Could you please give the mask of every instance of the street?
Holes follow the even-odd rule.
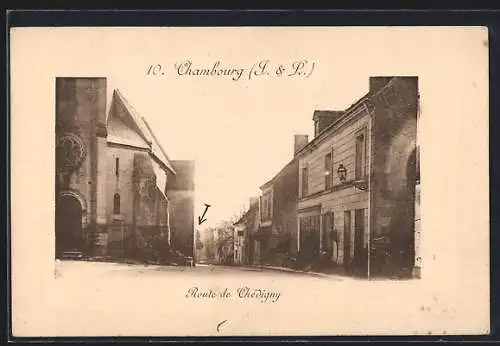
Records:
[[[238,312],[248,317],[246,310],[263,313],[274,306],[290,306],[306,287],[315,290],[337,284],[342,281],[351,279],[334,276],[326,277],[268,269],[204,265],[197,264],[196,267],[182,267],[136,264],[126,264],[101,262],[71,261],[56,261],[55,278],[50,280],[44,299],[44,329],[39,331],[43,335],[53,330],[64,331],[64,335],[79,334],[84,330],[90,333],[105,335],[115,335],[120,332],[129,335],[140,335],[146,329],[150,335],[158,334],[181,333],[186,329],[193,331],[187,318],[194,318],[189,311],[196,311],[196,321],[209,319],[224,320]],[[215,333],[215,323],[221,321],[214,321],[200,329],[200,333]],[[224,326],[228,332],[236,322],[233,317],[229,326]],[[145,320],[154,321],[145,326]]]
[[[327,280],[341,280],[346,278],[338,276],[328,275],[320,276],[313,273],[303,273],[284,269],[280,270],[269,268],[265,268],[238,266],[228,266],[204,264],[198,264],[194,267],[176,266],[145,265],[141,264],[129,264],[102,262],[70,261],[59,261],[56,265],[56,277],[69,280],[84,276],[96,279],[101,278],[114,279],[118,280],[128,278],[135,278],[161,280],[183,279],[187,278],[206,277],[217,278],[222,280],[239,278],[239,280],[268,278],[279,281],[285,281],[291,278],[300,278],[308,280],[312,278]]]
[[[394,309],[405,304],[412,311],[420,311],[422,305],[408,305],[405,298],[409,295],[417,295],[419,291],[419,281],[381,281],[377,283],[353,278],[331,275],[317,275],[269,269],[199,265],[195,267],[170,267],[154,265],[75,261],[57,261],[54,275],[44,279],[42,290],[27,307],[17,326],[30,329],[34,333],[41,336],[59,335],[64,336],[87,335],[99,336],[140,335],[162,336],[169,335],[245,335],[257,332],[272,335],[284,332],[293,334],[306,332],[308,328],[319,327],[325,331],[332,331],[332,320],[340,328],[345,320],[361,321],[367,308]],[[397,323],[402,319],[396,315],[388,320],[380,321],[379,328]],[[363,297],[363,304],[347,304],[349,297]],[[389,301],[370,298],[390,292],[393,299]],[[319,316],[329,316],[319,324],[317,318],[290,318],[290,316]],[[274,328],[269,329],[271,321]]]

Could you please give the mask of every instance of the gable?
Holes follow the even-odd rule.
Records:
[[[135,111],[132,107],[125,99],[118,90],[114,90],[108,119],[108,125],[113,121],[118,119],[122,123],[132,130],[138,135],[147,143],[149,142],[147,137],[144,132],[144,128],[141,128],[140,124],[137,120],[138,116],[137,116]]]
[[[107,142],[128,145],[141,148],[148,149],[149,147],[148,143],[136,131],[125,124],[117,117],[110,117],[108,120],[107,129],[108,133]]]
[[[124,97],[116,88],[113,93],[111,105],[107,123],[108,129],[108,142],[112,142],[137,146],[150,149],[153,156],[157,160],[174,174],[176,174],[165,152],[154,135],[151,129],[144,118],[140,116]]]

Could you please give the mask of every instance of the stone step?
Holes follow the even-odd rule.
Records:
[[[62,253],[62,259],[78,259],[83,257],[83,254],[81,250],[67,250]]]

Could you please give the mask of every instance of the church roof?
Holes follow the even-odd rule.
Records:
[[[175,174],[175,171],[165,151],[154,134],[151,128],[144,117],[140,116],[131,104],[127,100],[119,90],[116,88],[113,92],[112,102],[110,112],[110,117],[119,117],[119,118],[123,124],[132,129],[145,141],[150,149],[153,156],[160,164]],[[124,142],[121,144],[126,144],[131,145],[132,138],[122,138],[112,135],[110,139],[114,142]],[[139,142],[136,138],[134,141],[135,145],[133,146],[140,146]],[[117,112],[116,107],[122,108],[125,112]],[[109,124],[111,119],[107,119]]]

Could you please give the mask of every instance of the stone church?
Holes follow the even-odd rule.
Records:
[[[154,256],[167,256],[175,251],[182,252],[184,256],[193,256],[194,232],[194,161],[170,160],[144,117],[140,116],[117,89],[113,91],[111,102],[108,107],[106,78],[56,78],[56,135],[55,224],[56,258],[84,257],[150,259]]]

